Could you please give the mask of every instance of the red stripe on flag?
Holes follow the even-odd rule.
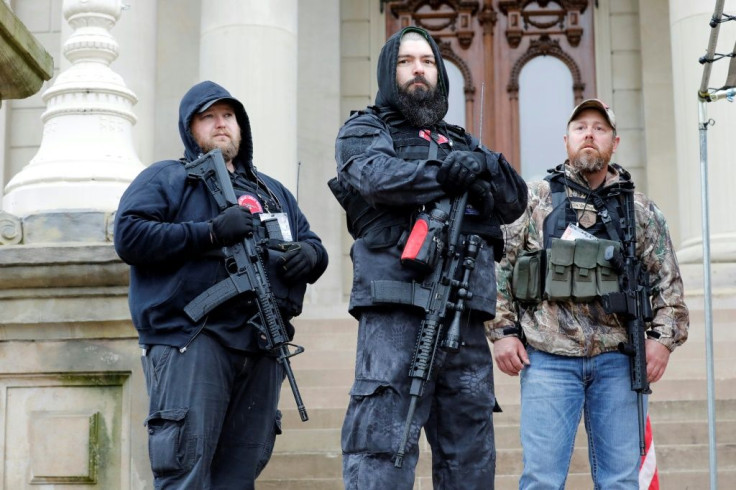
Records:
[[[659,490],[659,484],[655,451],[650,419],[647,413],[645,433],[645,455],[642,456],[639,477],[639,488],[646,490]]]

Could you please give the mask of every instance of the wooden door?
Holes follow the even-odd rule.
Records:
[[[520,75],[526,64],[540,56],[552,56],[562,62],[570,71],[572,99],[575,103],[596,95],[593,32],[593,2],[589,0],[487,0],[483,1],[453,0],[404,0],[386,2],[385,9],[387,37],[408,25],[418,25],[428,30],[438,43],[446,63],[453,63],[462,74],[465,105],[465,128],[480,137],[485,145],[502,153],[520,171],[520,116],[519,111]]]

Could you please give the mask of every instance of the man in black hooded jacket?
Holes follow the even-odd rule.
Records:
[[[226,301],[196,323],[185,314],[184,307],[199,294],[228,277],[221,248],[249,238],[264,239],[268,236],[259,217],[276,216],[282,240],[292,242],[285,254],[271,248],[264,256],[264,267],[290,336],[294,333],[289,320],[300,313],[306,284],[315,282],[327,267],[327,254],[316,234],[312,232],[293,195],[278,181],[257,171],[252,161],[253,151],[250,123],[243,105],[218,84],[208,81],[193,86],[180,101],[179,131],[186,150],[182,160],[165,160],[149,166],[134,180],[121,198],[115,221],[115,248],[120,257],[131,266],[129,304],[142,349],[142,361],[151,408],[146,423],[149,434],[149,453],[156,489],[253,489],[254,481],[269,460],[276,434],[280,433],[279,393],[285,372],[274,356],[265,351],[264,339],[248,321],[254,317],[255,301],[247,293]],[[218,147],[222,151],[239,204],[220,211],[203,182],[189,175],[185,164]]]
[[[423,427],[432,450],[432,469],[435,488],[492,489],[495,472],[495,452],[492,413],[496,404],[493,388],[492,358],[485,336],[483,322],[494,317],[496,296],[494,259],[499,260],[504,248],[499,224],[513,222],[526,208],[527,186],[500,153],[491,152],[465,131],[442,120],[447,111],[448,79],[437,45],[425,30],[410,26],[392,36],[383,47],[378,62],[378,92],[374,106],[353,115],[340,130],[336,143],[337,177],[330,186],[347,211],[348,227],[355,240],[351,252],[354,270],[349,310],[359,321],[355,379],[342,431],[343,473],[345,489],[412,489],[419,451],[418,438]],[[395,457],[402,438],[409,403],[410,365],[425,310],[406,304],[428,273],[401,266],[402,240],[418,212],[438,200],[468,192],[468,204],[464,214],[462,235],[478,234],[482,239],[469,287],[472,294],[462,314],[462,344],[456,354],[437,351],[432,374],[416,407],[401,468],[395,467]],[[382,291],[383,285],[391,285],[390,292]]]

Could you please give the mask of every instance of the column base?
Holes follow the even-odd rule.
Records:
[[[712,296],[736,296],[736,262],[711,262],[710,267],[710,284]],[[705,292],[705,273],[703,263],[690,263],[686,264],[680,264],[680,268],[683,279],[685,291],[685,297],[704,296]]]
[[[0,238],[0,245],[59,243],[103,243],[112,241],[113,233],[114,212],[109,212],[94,210],[58,210],[28,215],[22,218],[3,212],[0,218],[0,224],[3,232]]]

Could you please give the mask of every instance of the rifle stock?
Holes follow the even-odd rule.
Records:
[[[185,307],[185,311],[190,318],[196,322],[216,307],[233,297],[246,292],[252,292],[257,302],[257,311],[247,323],[262,332],[266,342],[266,348],[275,354],[287,377],[302,421],[307,421],[308,417],[291,367],[289,358],[304,351],[303,347],[289,343],[288,334],[276,300],[272,292],[255,238],[251,237],[228,247],[223,247],[228,278],[213,286],[201,294]],[[238,205],[230,177],[220,150],[216,149],[186,165],[190,178],[202,180],[216,201],[221,211],[232,205]]]

